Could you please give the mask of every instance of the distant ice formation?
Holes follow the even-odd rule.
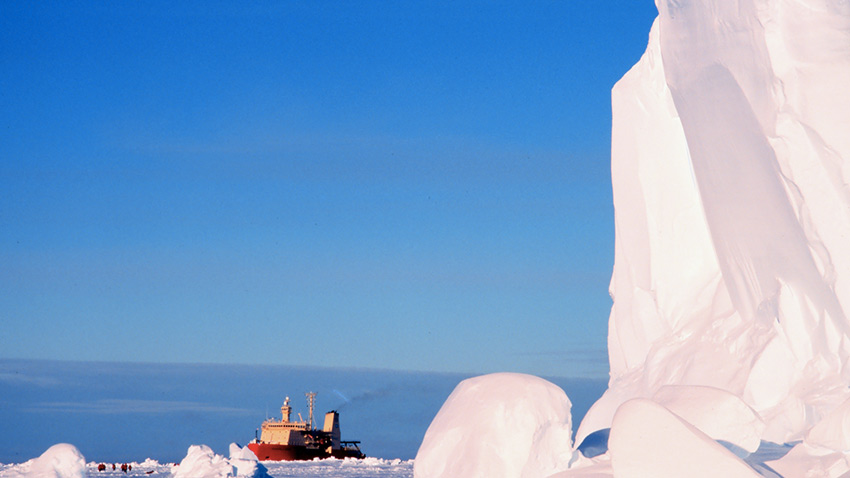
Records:
[[[659,15],[652,27],[645,55],[613,88],[612,174],[616,228],[615,263],[610,288],[614,302],[609,321],[610,388],[588,412],[576,434],[576,444],[595,431],[610,429],[608,453],[576,462],[553,476],[722,476],[772,476],[839,476],[850,471],[850,202],[850,2],[843,0],[656,0]],[[474,424],[436,422],[431,427],[474,429]],[[416,462],[417,478],[464,476],[459,473],[421,473]],[[769,443],[797,445],[784,448]]]
[[[234,468],[225,457],[215,454],[207,445],[193,445],[188,448],[187,454],[180,463],[179,466],[175,467],[172,474],[174,478],[227,478],[235,476],[235,472]]]
[[[260,463],[256,455],[248,447],[241,447],[235,443],[231,443],[229,447],[230,458],[230,462],[234,469],[235,475],[239,477],[256,478],[269,478],[267,472],[268,471],[264,465]]]
[[[260,463],[255,455],[247,447],[243,448],[234,443],[230,445],[230,459],[216,454],[206,445],[193,445],[189,447],[186,457],[173,470],[172,474],[173,478],[231,478],[236,477],[259,478],[269,478],[265,466]]]
[[[65,443],[60,443],[52,446],[38,457],[16,466],[1,475],[10,478],[86,478],[86,465],[84,457],[75,446]]]

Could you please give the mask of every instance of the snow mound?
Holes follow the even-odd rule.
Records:
[[[231,443],[229,447],[230,457],[230,464],[233,466],[236,476],[254,478],[269,478],[267,472],[267,468],[259,462],[258,458],[251,450],[246,447],[241,447],[235,443]]]
[[[177,467],[173,467],[172,474],[173,478],[228,478],[232,477],[269,478],[266,467],[258,461],[257,457],[247,447],[243,448],[234,442],[229,446],[230,459],[216,454],[206,445],[190,445],[186,456]]]
[[[571,446],[571,403],[564,391],[552,383],[533,376],[510,373],[499,373],[467,379],[459,384],[448,398],[429,427],[414,462],[414,477],[419,478],[479,477],[496,478],[520,477],[537,478],[547,476],[567,468],[573,453]]]
[[[633,399],[619,407],[614,418],[609,439],[609,452],[614,476],[634,478],[682,477],[701,478],[756,478],[761,476],[748,465],[710,437],[657,403],[646,399]]]
[[[85,459],[78,449],[72,445],[61,442],[50,447],[41,456],[11,468],[5,476],[12,478],[86,478],[86,466]]]
[[[236,476],[235,469],[225,457],[215,454],[207,445],[193,445],[189,447],[187,454],[178,466],[173,469],[173,478],[226,478]]]
[[[167,465],[160,464],[156,459],[147,458],[142,462],[133,462],[132,464],[135,468],[154,469],[160,467]]]

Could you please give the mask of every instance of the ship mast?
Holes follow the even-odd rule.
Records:
[[[317,393],[313,392],[306,393],[308,404],[308,429],[313,430],[315,397],[316,397]]]
[[[285,422],[289,422],[290,420],[291,411],[290,400],[288,396],[285,399],[284,405],[281,408],[282,421]]]

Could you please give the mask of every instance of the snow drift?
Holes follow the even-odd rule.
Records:
[[[246,447],[241,447],[235,443],[231,443],[229,447],[230,458],[230,462],[234,469],[235,475],[240,477],[257,478],[268,478],[267,470],[265,466],[259,462],[258,458],[251,450]]]
[[[472,378],[461,382],[448,398],[429,427],[414,462],[415,478],[477,477],[498,478],[518,477],[539,478],[567,468],[572,455],[571,442],[571,403],[563,390],[547,381],[529,375],[502,373]]]
[[[11,478],[86,478],[86,466],[84,457],[75,446],[65,443],[60,443],[52,446],[38,457],[16,466],[2,475]]]
[[[174,468],[173,475],[174,478],[226,478],[235,476],[235,472],[234,468],[225,457],[215,454],[207,445],[193,445],[188,448],[187,454],[177,467]]]
[[[178,466],[173,469],[172,478],[229,478],[236,477],[259,478],[268,478],[267,469],[258,461],[256,457],[247,447],[243,448],[234,443],[230,445],[230,459],[216,454],[206,445],[194,445],[190,446],[185,457]]]
[[[609,442],[611,461],[614,476],[634,478],[681,477],[702,478],[755,478],[759,476],[750,466],[707,435],[659,404],[647,399],[633,399],[620,406],[615,415]]]
[[[576,434],[576,442],[609,434],[608,452],[590,460],[576,459],[572,468],[553,476],[735,476],[839,476],[850,471],[850,324],[847,313],[850,303],[850,3],[845,0],[656,0],[659,15],[653,25],[645,55],[613,88],[612,173],[616,229],[615,263],[609,291],[614,301],[609,320],[610,387],[588,412]],[[476,429],[475,420],[499,419],[495,411],[490,417],[457,416],[452,424],[439,414],[428,434],[446,434],[451,428]],[[416,476],[465,476],[458,467],[452,472]],[[803,441],[791,450],[767,445]]]

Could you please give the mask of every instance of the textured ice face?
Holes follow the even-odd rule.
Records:
[[[630,398],[651,397],[665,385],[699,385],[725,390],[743,399],[765,421],[764,439],[780,442],[801,438],[814,424],[848,397],[848,308],[850,304],[850,83],[850,3],[825,0],[658,0],[659,13],[644,57],[613,89],[612,173],[616,219],[615,265],[610,288],[614,302],[609,323],[610,391],[590,410],[576,437],[579,442],[589,433],[609,426],[618,406]]]

